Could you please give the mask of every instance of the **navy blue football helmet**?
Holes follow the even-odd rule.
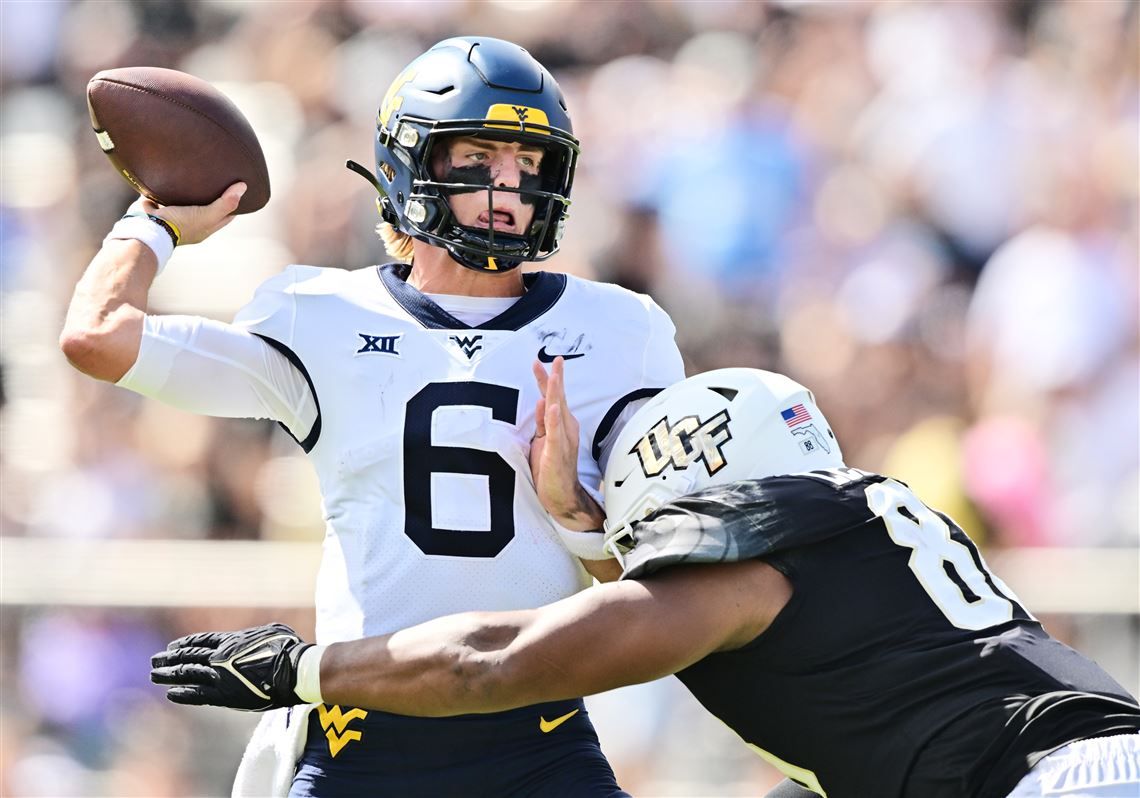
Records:
[[[470,269],[497,273],[513,269],[524,261],[543,261],[558,251],[579,151],[562,92],[551,74],[520,46],[495,38],[461,37],[441,41],[406,67],[390,86],[378,112],[375,175],[352,161],[348,166],[367,177],[381,194],[378,203],[382,219],[414,238],[446,248],[454,259]],[[470,136],[524,143],[544,150],[536,187],[531,180],[517,187],[442,182],[430,171],[433,149],[453,136]],[[536,209],[530,227],[522,235],[457,224],[448,202],[449,192],[485,191],[489,213],[494,205],[496,192],[514,192]]]

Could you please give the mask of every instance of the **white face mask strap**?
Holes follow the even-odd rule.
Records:
[[[617,535],[606,540],[603,545],[603,549],[614,559],[615,559],[622,568],[623,572],[626,568],[625,555],[628,549],[617,542]]]

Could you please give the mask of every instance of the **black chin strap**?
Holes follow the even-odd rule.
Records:
[[[374,187],[381,197],[387,198],[387,194],[371,170],[356,162],[350,159],[346,161],[346,167],[350,170],[362,176]]]
[[[350,159],[346,161],[346,168],[362,176],[374,187],[378,194],[376,201],[377,210],[382,220],[398,228],[396,218],[390,208],[386,209],[391,203],[388,195],[371,170]]]

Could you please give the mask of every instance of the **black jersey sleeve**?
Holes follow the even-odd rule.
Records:
[[[847,468],[735,482],[689,494],[659,508],[647,518],[633,525],[631,550],[625,555],[623,578],[640,578],[670,565],[742,561],[766,556],[829,538],[873,519],[860,492],[850,490],[854,483],[883,481],[885,477]]]

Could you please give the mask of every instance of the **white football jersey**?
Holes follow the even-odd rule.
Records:
[[[684,378],[671,320],[650,298],[616,287],[543,271],[525,275],[528,292],[502,314],[474,328],[465,326],[403,280],[407,267],[393,265],[350,272],[295,265],[265,283],[234,321],[281,350],[307,377],[318,404],[318,419],[302,443],[319,475],[327,527],[316,598],[318,641],[324,644],[388,632],[452,612],[535,607],[568,596],[588,584],[588,574],[565,549],[537,497],[527,461],[539,392],[531,370],[532,361],[564,356],[568,404],[580,424],[579,478],[588,489],[601,484],[600,448],[628,404]]]

